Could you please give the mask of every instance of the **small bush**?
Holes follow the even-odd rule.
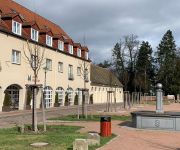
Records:
[[[58,103],[59,102],[58,97],[58,93],[56,93],[55,98],[55,103]]]
[[[75,95],[74,101],[74,105],[78,105],[78,95]]]
[[[27,99],[26,104],[29,105],[30,105],[31,101],[31,92],[29,90],[27,93]]]
[[[3,106],[11,106],[12,104],[10,95],[6,92],[5,91],[4,103],[3,101]]]

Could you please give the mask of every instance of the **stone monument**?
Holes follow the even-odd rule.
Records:
[[[134,127],[142,129],[162,130],[176,130],[180,131],[180,112],[169,112],[163,111],[163,92],[162,87],[163,87],[161,83],[158,83],[156,87],[157,88],[156,93],[156,111],[136,111],[131,113],[132,117],[132,122]]]

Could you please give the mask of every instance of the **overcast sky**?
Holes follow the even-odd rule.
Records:
[[[106,59],[110,59],[111,55],[111,50],[120,37],[130,34],[134,34],[138,35],[140,41],[145,40],[149,41],[153,48],[155,50],[163,35],[168,29],[172,30],[176,41],[177,46],[180,46],[180,0],[14,0],[17,2],[34,11],[46,18],[54,22],[63,28],[66,33],[76,42],[84,43],[84,36],[85,38],[85,43],[89,48],[91,52],[91,59],[95,62],[100,62]]]

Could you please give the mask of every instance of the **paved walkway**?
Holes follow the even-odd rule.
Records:
[[[112,121],[112,132],[116,134],[118,136],[117,137],[107,144],[98,150],[180,150],[180,141],[179,143],[180,137],[180,131],[161,131],[143,130],[132,128],[127,126],[123,126],[124,123],[121,121]],[[88,123],[90,122],[76,123],[78,122],[74,123],[53,123],[56,124],[75,125],[79,126],[83,126],[86,128],[81,129],[81,132],[94,131],[100,132],[99,131],[100,124],[98,122],[94,122]],[[119,115],[125,114],[129,114],[131,111],[136,110],[155,110],[155,106],[147,106],[143,107],[136,107],[130,110],[124,111],[119,111]],[[164,110],[169,111],[180,111],[180,104],[172,104],[170,105],[166,105],[164,106]]]

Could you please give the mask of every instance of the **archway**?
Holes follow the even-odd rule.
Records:
[[[89,104],[93,104],[93,94],[91,94],[90,97]]]
[[[7,93],[10,97],[12,104],[12,109],[16,109],[14,110],[19,109],[19,99],[20,95],[19,97],[20,91],[21,88],[22,90],[21,86],[20,86],[16,84],[11,84],[13,85],[8,86],[4,92],[5,93]]]
[[[69,87],[66,92],[65,100],[65,104],[63,105],[68,106],[73,104],[73,89]]]
[[[64,89],[62,87],[58,87],[56,90],[56,92],[58,95],[58,100],[59,106],[62,106],[64,101]]]

